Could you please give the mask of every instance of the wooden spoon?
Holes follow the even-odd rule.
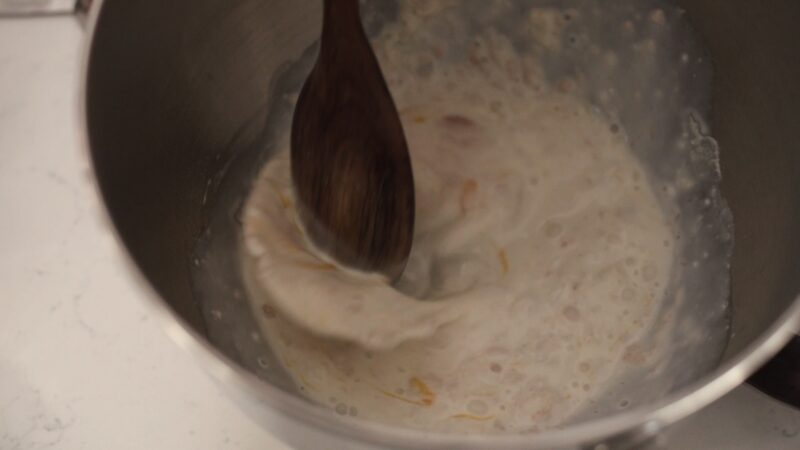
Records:
[[[291,169],[301,220],[313,244],[339,263],[363,271],[381,273],[394,282],[404,269],[411,247],[414,223],[414,186],[409,155],[400,119],[376,58],[372,51],[360,20],[358,0],[325,0],[322,34],[318,58],[301,91],[294,113],[291,134]]]

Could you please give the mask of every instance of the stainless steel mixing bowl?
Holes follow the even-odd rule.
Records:
[[[737,386],[786,342],[798,325],[800,281],[800,150],[796,141],[800,123],[800,43],[796,32],[800,17],[800,1],[694,0],[682,2],[689,19],[705,41],[714,64],[712,127],[720,145],[724,193],[735,217],[735,251],[732,264],[732,333],[723,359],[715,370],[657,402],[637,409],[537,435],[467,437],[416,432],[339,417],[256,377],[234,354],[235,346],[211,339],[190,280],[191,253],[208,220],[205,207],[225,171],[252,173],[259,160],[254,150],[262,137],[260,121],[270,102],[270,81],[278,68],[301,53],[315,39],[321,2],[317,0],[170,0],[104,0],[90,20],[92,36],[86,67],[85,106],[87,133],[98,184],[115,229],[143,282],[143,295],[163,319],[170,334],[220,380],[223,387],[263,425],[298,448],[430,448],[475,449],[592,447],[598,443],[624,447],[641,443],[667,425],[695,411]]]

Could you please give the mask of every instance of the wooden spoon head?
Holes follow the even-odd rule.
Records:
[[[309,237],[316,247],[344,265],[359,270],[384,274],[392,281],[396,280],[404,269],[411,247],[414,223],[414,186],[409,154],[398,114],[377,62],[364,35],[363,42],[355,38],[337,43],[339,48],[326,50],[324,41],[319,58],[301,91],[294,114],[291,133],[291,162],[293,182],[298,200],[298,210]]]

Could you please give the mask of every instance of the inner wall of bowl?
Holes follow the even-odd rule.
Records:
[[[703,38],[714,63],[712,102],[712,129],[721,149],[722,189],[734,216],[735,230],[735,246],[731,269],[732,287],[732,323],[731,336],[724,358],[730,360],[762,334],[796,299],[800,285],[800,232],[800,158],[796,136],[800,115],[800,57],[800,42],[796,38],[796,25],[800,19],[800,3],[787,0],[765,4],[741,0],[729,1],[680,1],[688,17]]]
[[[709,372],[717,363],[728,337],[727,290],[729,282],[725,265],[731,248],[730,218],[717,190],[716,142],[701,133],[707,132],[704,120],[709,106],[710,66],[691,29],[674,19],[679,13],[658,0],[621,2],[598,9],[591,0],[568,0],[557,3],[558,16],[576,10],[560,37],[559,51],[545,50],[539,59],[552,85],[564,79],[580,80],[575,94],[585,99],[626,132],[633,150],[649,173],[651,188],[657,193],[677,233],[674,248],[676,258],[664,305],[646,338],[638,343],[637,355],[660,354],[665,347],[670,358],[653,358],[638,364],[575,420],[579,421],[652,402]],[[215,177],[205,211],[209,221],[196,247],[191,266],[194,297],[201,306],[210,340],[267,381],[292,391],[293,387],[277,360],[262,340],[252,317],[246,289],[241,287],[238,257],[241,206],[254,170],[270,157],[281,135],[289,128],[295,98],[316,57],[316,43],[276,72],[271,88],[271,100],[264,114],[246,126],[263,127],[262,138],[240,153]],[[532,7],[551,7],[551,2],[527,0],[507,7],[483,2],[465,3],[441,15],[460,24],[448,33],[451,44],[440,62],[469,70],[469,36],[478,36],[488,28],[508,38],[523,55],[538,44],[522,31],[529,26],[526,11]],[[396,22],[398,4],[389,0],[367,2],[362,10],[366,26],[372,37],[380,32],[384,24]],[[662,24],[648,17],[655,10],[663,12],[674,29],[665,33]],[[617,25],[629,21],[640,31],[633,36]],[[693,187],[675,190],[679,179],[691,181]],[[450,20],[432,20],[432,34],[437,35],[437,24],[450,24]],[[611,51],[618,64],[605,64]],[[643,47],[648,44],[654,49],[648,55]],[[494,17],[491,21],[476,18]]]
[[[289,64],[310,47],[319,27],[319,2],[181,0],[167,4],[106,0],[99,18],[92,46],[88,75],[87,109],[90,140],[98,181],[116,228],[142,271],[176,312],[234,361],[288,391],[294,388],[257,338],[238,275],[238,261],[229,249],[235,248],[238,211],[252,179],[269,154],[269,121],[289,119],[287,110],[275,107],[281,99],[270,96]],[[710,0],[686,2],[688,17],[705,40],[715,66],[711,126],[722,150],[723,193],[733,210],[736,227],[736,243],[732,271],[733,332],[725,358],[732,357],[769,327],[794,299],[800,280],[797,263],[800,178],[800,157],[792,147],[800,93],[797,44],[791,29],[800,17],[800,5],[788,1],[762,6],[743,1],[727,2]],[[205,246],[219,258],[195,254],[197,241],[216,236]],[[208,326],[212,321],[230,325],[227,329]],[[197,270],[206,270],[208,277],[191,277]],[[151,25],[147,34],[139,32],[142,22]]]

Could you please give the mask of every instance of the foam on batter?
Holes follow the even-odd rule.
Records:
[[[259,177],[245,211],[245,250],[253,302],[262,330],[274,352],[307,396],[342,413],[419,429],[466,432],[530,432],[559,425],[579,411],[618,374],[660,354],[637,351],[636,342],[648,328],[659,307],[673,260],[673,233],[639,163],[628,146],[624,131],[592,110],[586,102],[573,95],[569,80],[553,86],[545,81],[534,59],[520,58],[501,36],[489,33],[474,39],[472,71],[440,65],[434,70],[420,69],[419,55],[397,44],[391,27],[375,45],[403,121],[414,169],[417,205],[415,240],[408,266],[396,290],[373,281],[356,278],[319,259],[307,248],[293,209],[288,160],[288,136],[281,140],[284,150],[270,161]]]

